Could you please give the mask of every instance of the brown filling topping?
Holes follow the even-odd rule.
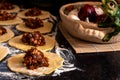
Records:
[[[9,3],[4,3],[0,5],[0,9],[3,10],[10,10],[14,9],[14,8],[13,4]]]
[[[4,28],[0,26],[0,35],[2,35],[8,32],[7,31],[5,28]]]
[[[38,27],[43,27],[43,21],[41,19],[37,18],[34,19],[30,18],[25,20],[25,25],[30,28],[33,29],[40,28]]]
[[[25,16],[40,16],[38,15],[42,14],[40,9],[35,7],[30,9],[25,13]]]
[[[37,46],[41,46],[45,45],[45,40],[41,33],[37,31],[35,32],[28,32],[23,34],[22,38],[22,42],[26,43],[30,45]]]
[[[15,14],[9,13],[5,11],[0,11],[0,21],[11,20],[12,20],[17,16]]]
[[[41,51],[36,49],[37,48],[32,48],[28,50],[27,50],[25,55],[24,58],[23,65],[27,67],[27,68],[32,70],[37,68],[40,67],[48,67],[49,66],[48,59],[48,58],[44,56],[44,55]]]

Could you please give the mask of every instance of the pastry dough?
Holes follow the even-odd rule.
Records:
[[[24,19],[29,18],[36,18],[45,19],[50,17],[50,13],[47,11],[45,11],[41,10],[42,14],[41,14],[38,16],[25,16],[25,13],[30,9],[26,9],[26,10],[19,12],[17,16]]]
[[[0,61],[7,56],[7,55],[9,51],[10,50],[6,47],[2,46],[0,46]]]
[[[8,41],[9,45],[14,47],[25,51],[31,48],[32,47],[36,47],[34,46],[33,46],[26,44],[21,41],[22,35],[18,36],[17,36],[13,38],[10,40],[9,39],[9,43]],[[55,43],[55,39],[46,35],[47,36],[44,36],[46,44],[43,46],[37,46],[36,48],[39,50],[45,51],[50,50],[54,47]]]
[[[19,6],[15,5],[13,5],[14,7],[14,9],[8,10],[3,10],[1,11],[5,11],[9,13],[16,13],[20,11],[20,10]]]
[[[16,18],[12,20],[0,21],[0,25],[15,25],[23,22],[23,20],[21,18],[17,17]]]
[[[5,28],[7,31],[8,32],[2,35],[0,35],[0,43],[3,42],[7,41],[13,37],[14,37],[14,33],[8,28]]]
[[[44,22],[44,23],[43,27],[38,28],[34,29],[32,29],[28,27],[26,27],[25,23],[22,23],[16,26],[16,29],[24,32],[30,32],[39,31],[41,33],[46,33],[50,32],[53,26],[53,24],[49,22]]]
[[[7,64],[10,69],[11,70],[15,72],[18,72],[26,74],[31,75],[39,76],[52,73],[54,71],[59,68],[63,65],[63,60],[64,62],[63,58],[62,58],[58,55],[54,53],[46,52],[44,52],[44,54],[48,59],[49,66],[47,67],[40,67],[36,69],[32,70],[27,69],[24,65],[23,67],[22,60],[23,62],[23,58],[25,54],[25,53],[18,54],[9,58],[8,60],[8,64]]]

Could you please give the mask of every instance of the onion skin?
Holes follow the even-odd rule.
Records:
[[[98,23],[105,20],[106,18],[106,14],[102,13],[104,14],[97,14],[97,13],[94,6],[93,5],[85,4],[86,5],[82,6],[78,13],[78,16],[80,20],[86,21],[86,18],[88,18],[90,22]]]
[[[89,20],[89,21],[94,22],[96,21],[96,14],[95,9],[92,5],[86,4],[83,6],[82,6],[78,13],[78,17],[81,18],[79,19],[85,21],[88,16]]]

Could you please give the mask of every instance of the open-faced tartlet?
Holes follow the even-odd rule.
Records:
[[[4,3],[0,4],[0,10],[5,11],[9,13],[16,13],[20,11],[20,10],[19,6],[15,5],[16,4],[7,3]]]
[[[45,19],[50,17],[50,13],[47,11],[41,10],[38,8],[34,7],[34,8],[27,9],[23,11],[19,12],[17,16],[24,19],[29,18],[36,18],[36,17],[41,19]]]
[[[22,50],[26,50],[25,51],[31,48],[31,47],[35,47],[39,50],[45,51],[50,50],[54,47],[55,43],[55,39],[49,36],[40,34],[40,32],[28,32],[26,33],[25,33],[22,35],[17,36],[13,38],[10,40],[9,39],[9,43],[8,41],[9,45]]]
[[[9,52],[9,49],[7,47],[1,46],[0,47],[0,61],[6,57]]]
[[[115,18],[115,16],[111,17],[113,11],[114,12],[115,11],[119,13],[119,12],[117,4],[114,0],[102,0],[102,2],[79,2],[67,4],[61,7],[60,10],[60,15],[62,20],[62,24],[65,30],[71,35],[79,39],[80,39],[92,42],[101,43],[112,43],[120,41],[120,34],[118,34],[119,27],[120,25],[116,25],[119,24],[119,19]],[[87,5],[85,4],[90,5],[96,8],[96,10],[95,8],[97,14],[98,14],[100,10],[101,11],[100,7],[104,7],[106,8],[102,8],[103,10],[106,9],[106,11],[109,11],[104,13],[107,15],[107,19],[105,16],[104,19],[105,17],[107,21],[108,20],[108,23],[103,27],[104,26],[100,27],[100,25],[98,23],[89,21],[87,17],[86,21],[84,21],[78,17],[83,15],[81,14],[78,15],[79,12],[84,5]],[[109,10],[111,6],[111,9],[113,5],[113,10]],[[106,23],[105,20],[101,20],[99,21],[104,21],[102,22]],[[114,14],[113,15],[117,15],[118,17],[118,14],[116,13]],[[116,33],[110,34],[115,31],[116,31]],[[115,25],[113,22],[116,20]],[[90,18],[94,20],[94,17]],[[97,15],[92,14],[95,16]],[[110,20],[112,21],[109,22],[109,20]],[[106,7],[107,5],[109,7]],[[111,3],[112,5],[110,5]],[[85,11],[84,9],[83,11]],[[111,13],[110,15],[109,13],[110,13]],[[88,11],[89,13],[89,10]],[[83,14],[84,16],[84,13]],[[114,19],[111,19],[112,18]],[[112,23],[114,24],[111,24]]]
[[[0,27],[0,43],[3,42],[7,41],[13,37],[14,37],[14,32],[13,32],[8,28]]]
[[[40,31],[42,33],[46,33],[50,32],[53,26],[53,24],[49,22],[42,21],[42,20],[38,18],[32,19],[33,18],[30,18],[26,19],[24,23],[22,23],[16,26],[16,29],[24,32],[29,32]]]
[[[36,76],[40,76],[52,73],[53,72],[57,69],[61,67],[63,64],[63,58],[62,58],[58,55],[54,53],[48,52],[40,52],[42,51],[35,49],[37,48],[32,48],[28,50],[24,53],[17,54],[13,56],[8,59],[8,64],[7,64],[10,70],[12,70],[12,71],[21,73],[31,75],[32,77],[32,75]]]
[[[5,11],[0,11],[0,25],[15,25],[23,22],[21,18],[20,20],[20,18],[16,16],[17,15],[13,13],[9,13]]]

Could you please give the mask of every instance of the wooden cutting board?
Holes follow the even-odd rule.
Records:
[[[60,21],[59,26],[59,28],[63,35],[69,43],[73,48],[77,54],[84,53],[92,53],[107,52],[120,51],[120,42],[109,44],[101,44],[97,43],[89,42],[76,38],[72,36],[65,30],[63,25],[62,25]]]

